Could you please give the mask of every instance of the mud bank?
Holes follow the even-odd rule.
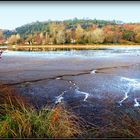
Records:
[[[16,88],[22,95],[29,97],[32,104],[38,108],[39,108],[47,104],[52,105],[63,103],[73,110],[75,113],[84,118],[90,123],[99,124],[101,123],[100,116],[110,105],[112,103],[119,109],[123,109],[128,111],[139,108],[140,104],[140,56],[138,55],[120,55],[116,55],[105,57],[82,57],[73,56],[65,57],[67,56],[59,57],[38,57],[38,55],[33,56],[27,55],[10,55],[5,53],[0,61],[0,84],[12,86]]]

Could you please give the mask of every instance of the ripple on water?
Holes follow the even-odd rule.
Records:
[[[80,91],[77,89],[75,89],[75,92],[79,94],[84,94],[85,96],[84,100],[82,101],[86,101],[89,95],[90,94],[86,92]]]
[[[95,74],[97,70],[93,70],[92,69],[91,74]]]
[[[134,79],[125,77],[121,77],[120,79],[122,82],[126,82],[122,84],[125,84],[126,87],[125,94],[124,98],[120,101],[119,102],[121,106],[123,101],[124,101],[129,97],[128,94],[130,91],[130,89],[132,93],[133,92],[136,90],[140,90],[140,80],[138,79]],[[139,98],[134,98],[134,103],[135,101],[134,107],[136,107],[140,106],[140,103],[136,100]]]
[[[56,97],[55,105],[56,104],[61,103],[64,98],[65,97],[60,96]]]
[[[65,92],[66,91],[62,92],[59,96],[56,97],[55,104],[61,103],[64,98],[63,96]]]

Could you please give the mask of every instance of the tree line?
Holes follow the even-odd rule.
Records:
[[[117,43],[124,44],[140,43],[140,23],[127,23],[127,24],[120,21],[111,21],[99,20],[93,19],[95,20],[79,19],[76,18],[72,20],[56,21],[38,22],[35,22],[21,26],[12,31],[8,30],[0,30],[0,43],[1,45],[8,44],[15,45],[13,44],[18,44],[25,45],[23,44],[33,45],[37,45],[58,44],[113,44]]]

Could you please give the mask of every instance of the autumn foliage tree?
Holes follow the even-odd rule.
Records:
[[[104,42],[105,36],[105,35],[102,29],[95,29],[93,32],[93,42],[95,43],[99,43],[99,44]]]
[[[59,44],[64,44],[65,42],[65,28],[64,24],[59,24],[57,29],[56,38],[56,43]]]
[[[7,42],[10,44],[15,44],[19,43],[20,39],[20,35],[18,34],[14,35],[12,35],[8,38]]]
[[[109,44],[120,43],[131,44],[136,43],[140,43],[139,39],[140,29],[140,23],[128,23],[120,24],[120,22],[99,20],[93,19],[95,20],[80,20],[76,18],[72,20],[58,21],[38,22],[37,22],[29,24],[16,28],[16,30],[12,31],[7,30],[5,31],[0,30],[0,44],[19,44],[38,45],[59,44],[98,44],[102,43]]]
[[[138,43],[140,43],[140,33],[138,33],[135,37],[135,41]]]
[[[78,24],[76,29],[75,32],[75,37],[76,43],[82,43],[84,38],[84,29],[80,26],[82,25]]]
[[[3,33],[0,29],[0,45],[4,44],[5,40],[3,34]]]
[[[108,43],[116,43],[120,42],[121,38],[122,38],[122,34],[120,32],[110,31],[106,33],[105,36],[105,42]]]

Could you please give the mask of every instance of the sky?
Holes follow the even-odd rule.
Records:
[[[11,30],[28,23],[38,21],[57,20],[72,19],[76,17],[79,18],[99,19],[108,20],[119,20],[125,22],[140,22],[140,2],[130,2],[126,1],[122,2],[121,1],[115,2],[103,1],[105,2],[93,1],[89,2],[75,1],[68,2],[64,1],[52,2],[47,1],[41,2],[33,1],[27,2],[29,1],[23,2],[16,2],[12,1],[10,2],[0,2],[0,29],[9,29]]]

